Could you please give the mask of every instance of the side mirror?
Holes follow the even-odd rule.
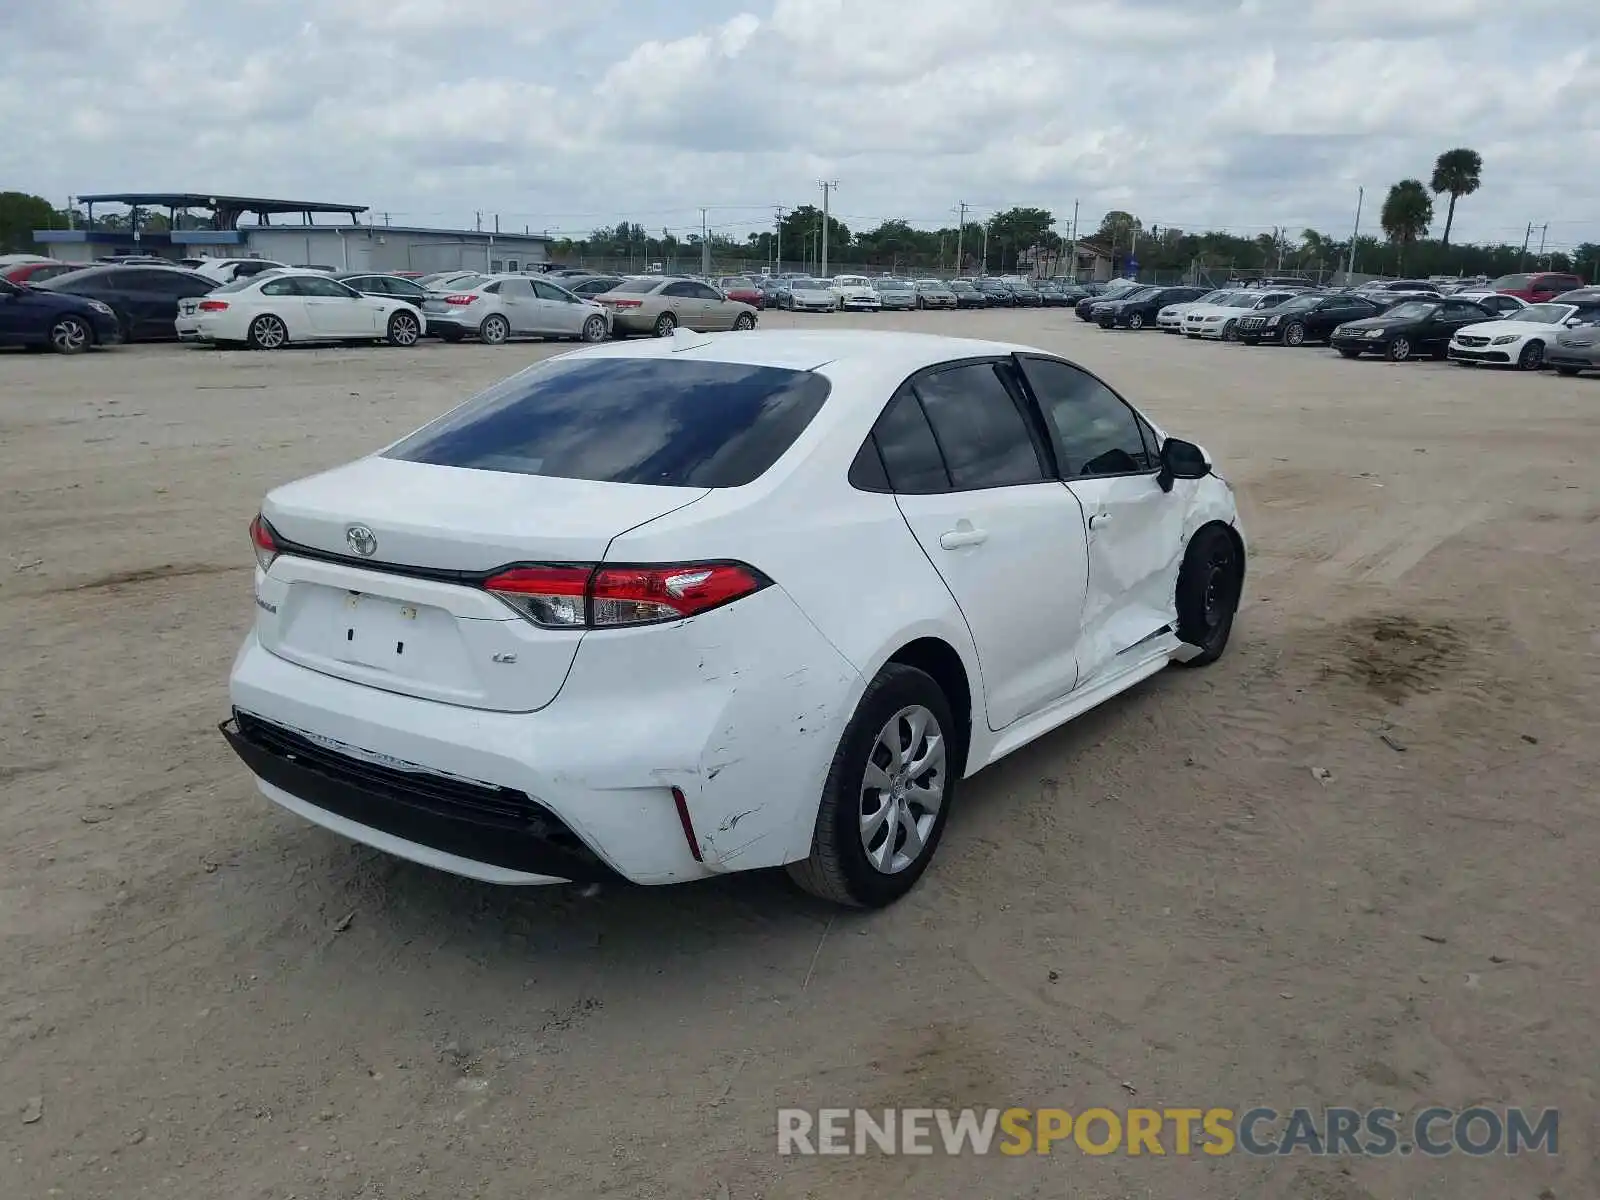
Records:
[[[1582,319],[1576,316],[1571,316],[1564,320],[1563,325],[1568,328],[1573,328],[1583,324]]]
[[[1160,471],[1157,479],[1163,491],[1170,491],[1174,479],[1200,479],[1211,473],[1212,466],[1205,451],[1199,445],[1170,436],[1163,442],[1160,453]]]

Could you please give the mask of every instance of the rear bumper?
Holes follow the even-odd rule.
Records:
[[[228,690],[241,726],[229,739],[267,797],[318,824],[400,856],[474,878],[513,884],[620,877],[639,884],[665,884],[792,861],[808,854],[821,791],[840,735],[865,683],[778,586],[680,625],[586,634],[557,699],[535,712],[502,712],[441,703],[358,684],[297,665],[266,651],[252,631],[235,660]],[[284,734],[311,738],[311,762],[282,762]],[[673,791],[680,793],[695,839],[690,843]],[[330,743],[351,753],[321,764]],[[245,737],[251,717],[265,734]]]

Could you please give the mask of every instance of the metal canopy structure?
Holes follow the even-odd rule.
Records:
[[[233,196],[199,193],[163,193],[131,192],[80,195],[76,198],[86,205],[89,227],[93,228],[93,208],[96,203],[126,204],[135,215],[141,209],[166,209],[172,218],[179,210],[202,209],[211,214],[213,228],[220,231],[237,229],[240,215],[253,214],[262,226],[270,226],[273,215],[300,214],[302,225],[311,225],[315,214],[346,214],[352,223],[358,223],[358,215],[368,211],[368,206],[350,204]]]

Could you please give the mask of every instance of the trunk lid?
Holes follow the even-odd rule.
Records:
[[[550,703],[562,687],[583,631],[542,628],[526,620],[480,586],[484,574],[513,563],[597,563],[616,535],[703,498],[708,489],[619,484],[422,464],[374,457],[277,489],[268,496],[261,512],[280,540],[288,544],[260,582],[257,632],[265,649],[299,665],[365,685],[445,703],[504,711],[532,711]],[[295,553],[296,545],[319,554]]]

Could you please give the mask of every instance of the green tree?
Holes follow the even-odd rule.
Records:
[[[784,217],[782,224],[783,251],[787,259],[807,258],[814,259],[819,255],[819,234],[822,227],[822,214],[819,208],[810,204],[800,206]],[[850,248],[852,239],[849,228],[830,214],[828,220],[828,247],[830,259],[843,260]]]
[[[1053,230],[1054,218],[1050,211],[1032,207],[1015,207],[990,218],[989,235],[991,254],[998,250],[1001,270],[1005,271],[1008,261],[1015,266],[1021,253],[1035,247],[1055,250],[1061,242]]]
[[[1421,182],[1415,179],[1405,179],[1391,186],[1381,210],[1380,224],[1389,239],[1397,248],[1397,269],[1402,269],[1406,247],[1424,236],[1433,218],[1433,206],[1431,198]]]
[[[1478,190],[1481,182],[1482,158],[1478,152],[1469,148],[1455,148],[1442,153],[1437,157],[1430,183],[1433,193],[1450,195],[1446,223],[1441,240],[1442,245],[1448,246],[1456,203],[1459,197],[1471,194]]]
[[[55,209],[48,201],[40,197],[22,192],[0,192],[0,251],[30,251],[34,245],[33,230],[51,228],[61,224]]]

